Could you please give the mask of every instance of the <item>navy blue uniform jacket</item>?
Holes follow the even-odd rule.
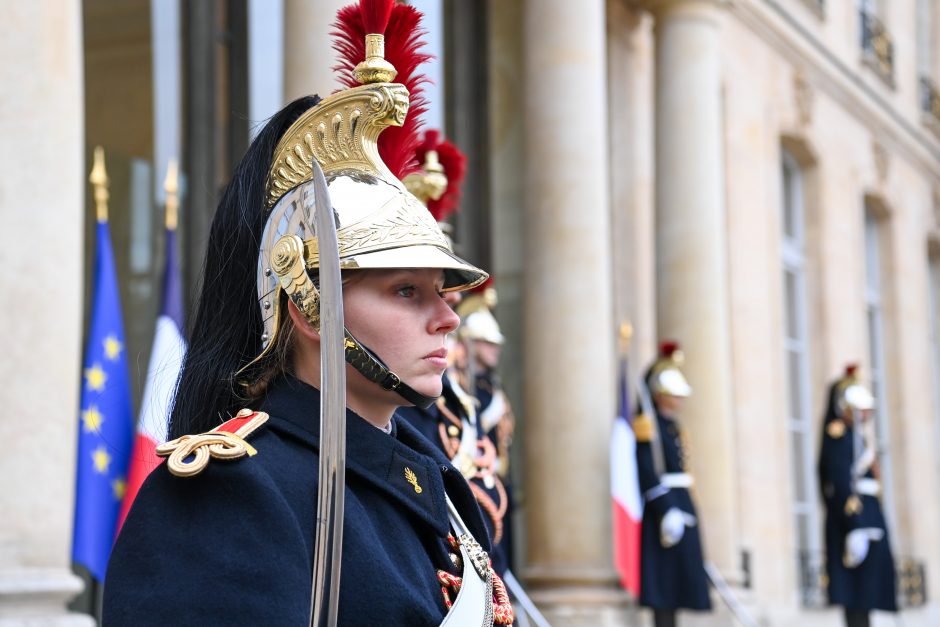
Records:
[[[845,505],[851,494],[851,476],[854,453],[853,448],[853,427],[846,425],[839,437],[834,437],[824,427],[819,467],[822,494],[826,510],[825,535],[829,603],[857,611],[880,610],[897,611],[895,571],[885,519],[878,497],[870,495],[858,495],[862,505],[861,511],[855,513],[847,512]],[[876,528],[884,531],[884,539],[870,542],[869,551],[862,563],[854,568],[847,568],[843,561],[846,537],[850,531],[861,528]],[[870,469],[865,476],[869,478],[875,477]],[[832,423],[832,415],[825,425]]]
[[[429,440],[434,443],[441,452],[446,455],[445,445],[442,440],[441,429],[453,425],[443,414],[436,404],[432,404],[429,408],[406,407],[399,410],[399,415],[407,422],[417,429]],[[443,379],[443,389],[442,398],[451,413],[461,418],[465,418],[465,411],[455,394],[446,375]],[[490,551],[494,571],[502,578],[508,566],[508,560],[502,542]],[[482,480],[475,478],[472,480],[476,487],[487,495],[497,506],[501,505],[501,497],[495,488],[487,488]],[[489,514],[484,514],[483,518],[487,528],[488,538],[491,544],[494,536],[496,523]]]
[[[104,589],[103,625],[253,625],[301,627],[309,624],[312,563],[318,468],[319,391],[290,377],[277,382],[258,408],[271,418],[247,439],[258,454],[231,461],[212,460],[200,475],[187,478],[175,477],[161,464],[145,482],[115,544]],[[490,549],[480,511],[464,479],[438,450],[396,415],[390,436],[347,410],[347,463],[339,622],[343,626],[399,625],[404,627],[439,625],[446,612],[436,570],[454,571],[445,541],[450,529],[444,497],[445,490],[484,549]],[[413,471],[421,492],[405,479],[405,467]]]
[[[669,548],[662,547],[660,536],[660,523],[666,512],[675,507],[687,513],[697,516],[689,491],[683,488],[673,488],[653,499],[645,501],[641,527],[641,567],[640,600],[641,605],[657,609],[683,609],[706,610],[711,608],[698,526],[687,527],[679,543]],[[660,483],[660,477],[655,473],[652,445],[662,446],[666,473],[686,472],[682,462],[684,455],[678,426],[674,420],[658,415],[650,418],[657,420],[660,442],[637,442],[637,458],[641,492],[645,495]]]

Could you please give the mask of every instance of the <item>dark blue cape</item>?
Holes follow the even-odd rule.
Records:
[[[295,379],[279,380],[257,409],[271,414],[269,421],[247,439],[258,454],[232,461],[212,460],[200,475],[183,479],[170,474],[164,463],[151,474],[139,493],[113,549],[104,591],[104,625],[227,625],[308,626],[318,469],[319,391]],[[439,625],[446,612],[436,570],[455,572],[446,545],[449,523],[444,499],[445,489],[478,542],[489,551],[485,526],[473,496],[463,478],[437,449],[396,415],[392,436],[383,432],[347,410],[347,465],[339,624],[347,626],[394,625],[408,626]],[[406,467],[414,473],[421,493],[406,478]]]
[[[668,510],[675,507],[687,513],[698,516],[689,492],[683,488],[672,488],[660,496],[645,502],[641,527],[641,567],[640,604],[657,609],[672,610],[682,608],[707,611],[711,606],[701,544],[699,526],[687,527],[679,543],[669,548],[663,547],[660,538],[661,520]],[[652,446],[661,446],[666,473],[686,472],[684,465],[685,452],[682,445],[678,423],[671,419],[658,415],[650,419],[657,420],[660,442],[637,442],[638,470],[641,492],[645,494],[660,483],[660,477],[655,473]]]

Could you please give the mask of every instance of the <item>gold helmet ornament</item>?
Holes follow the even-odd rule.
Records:
[[[466,156],[451,142],[443,138],[437,129],[429,129],[425,133],[421,142],[416,149],[416,157],[421,169],[404,177],[404,184],[428,209],[448,239],[452,238],[451,225],[447,220],[459,210],[462,186],[466,171]]]
[[[844,377],[838,382],[837,397],[838,407],[841,413],[872,410],[875,406],[875,399],[869,390],[860,382],[858,374],[859,366],[853,363],[846,366]]]
[[[664,341],[660,344],[659,355],[651,368],[650,374],[648,379],[651,393],[656,394],[663,394],[676,397],[687,397],[691,395],[692,389],[680,368],[684,361],[684,356],[677,342],[673,341]]]
[[[419,168],[414,156],[419,140],[420,114],[427,105],[420,88],[426,80],[416,69],[430,57],[422,51],[420,24],[422,14],[412,7],[389,0],[364,0],[339,10],[332,36],[341,61],[336,68],[343,88],[307,110],[281,135],[267,179],[266,208],[269,212],[263,234],[257,268],[257,293],[264,324],[262,357],[275,343],[286,303],[284,295],[292,282],[315,283],[319,264],[317,237],[308,230],[314,159],[324,173],[336,224],[341,269],[438,268],[444,270],[444,291],[461,291],[482,283],[489,275],[456,256],[431,213],[400,180]],[[372,380],[390,389],[408,388],[374,355],[347,334],[347,346],[353,341],[359,349],[347,352],[347,360]],[[315,288],[307,288],[312,295],[306,315],[318,328],[318,301]]]

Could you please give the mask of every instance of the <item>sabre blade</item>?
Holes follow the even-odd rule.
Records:
[[[312,185],[305,190],[303,204],[307,224],[317,236],[319,255],[321,363],[319,495],[315,528],[316,536],[311,597],[311,627],[334,627],[337,623],[339,597],[345,482],[345,427],[346,419],[344,336],[344,323],[341,279],[335,216],[322,170],[314,158]]]

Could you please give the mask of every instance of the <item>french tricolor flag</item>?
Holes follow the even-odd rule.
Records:
[[[619,389],[618,414],[614,422],[610,451],[611,465],[611,482],[613,513],[613,525],[614,565],[620,576],[622,586],[638,599],[640,591],[640,549],[642,509],[636,458],[636,447],[629,402],[629,389],[626,360],[621,361]]]
[[[183,314],[180,273],[177,261],[176,218],[175,206],[171,208],[168,200],[166,227],[166,261],[161,312],[157,320],[155,333],[133,450],[128,471],[126,491],[118,521],[118,531],[122,525],[138,491],[146,478],[163,460],[155,454],[155,447],[167,440],[167,422],[175,393],[186,346],[182,333],[183,325]]]

